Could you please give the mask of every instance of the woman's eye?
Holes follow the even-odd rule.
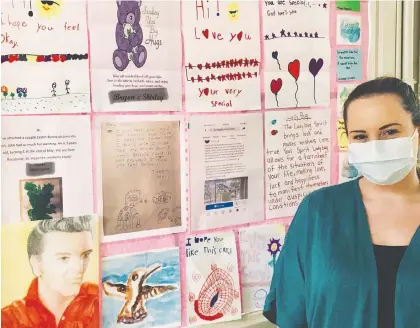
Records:
[[[398,130],[394,129],[392,129],[384,131],[384,135],[390,136],[394,135],[398,133]]]
[[[357,135],[353,137],[353,139],[358,140],[364,140],[368,137],[365,135]]]
[[[68,257],[60,257],[60,260],[62,261],[66,261],[70,258]]]

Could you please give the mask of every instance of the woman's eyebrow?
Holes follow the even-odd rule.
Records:
[[[401,124],[397,123],[392,123],[385,125],[380,128],[379,129],[379,130],[383,130],[392,126],[401,126]]]
[[[364,130],[352,130],[354,131],[350,131],[349,134],[352,133],[366,133],[366,131]]]

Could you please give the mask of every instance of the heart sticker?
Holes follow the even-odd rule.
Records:
[[[296,81],[298,80],[300,73],[300,64],[299,60],[295,59],[294,61],[289,63],[288,65],[288,69],[289,73],[293,76]]]

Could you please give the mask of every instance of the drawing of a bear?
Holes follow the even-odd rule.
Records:
[[[114,51],[113,58],[113,64],[117,70],[122,71],[126,68],[131,60],[136,67],[140,68],[145,64],[147,56],[146,48],[142,45],[143,37],[143,32],[140,25],[140,12],[141,0],[117,0],[117,14],[118,22],[116,26],[116,31],[115,36],[118,49]]]

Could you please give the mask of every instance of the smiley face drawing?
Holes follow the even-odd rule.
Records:
[[[62,4],[63,5],[61,0],[36,0],[36,5],[38,9],[40,16],[43,17],[50,19],[52,17],[58,17],[61,12],[62,8]]]
[[[239,7],[238,3],[234,2],[228,5],[228,16],[230,21],[232,22],[236,22],[239,18]]]

